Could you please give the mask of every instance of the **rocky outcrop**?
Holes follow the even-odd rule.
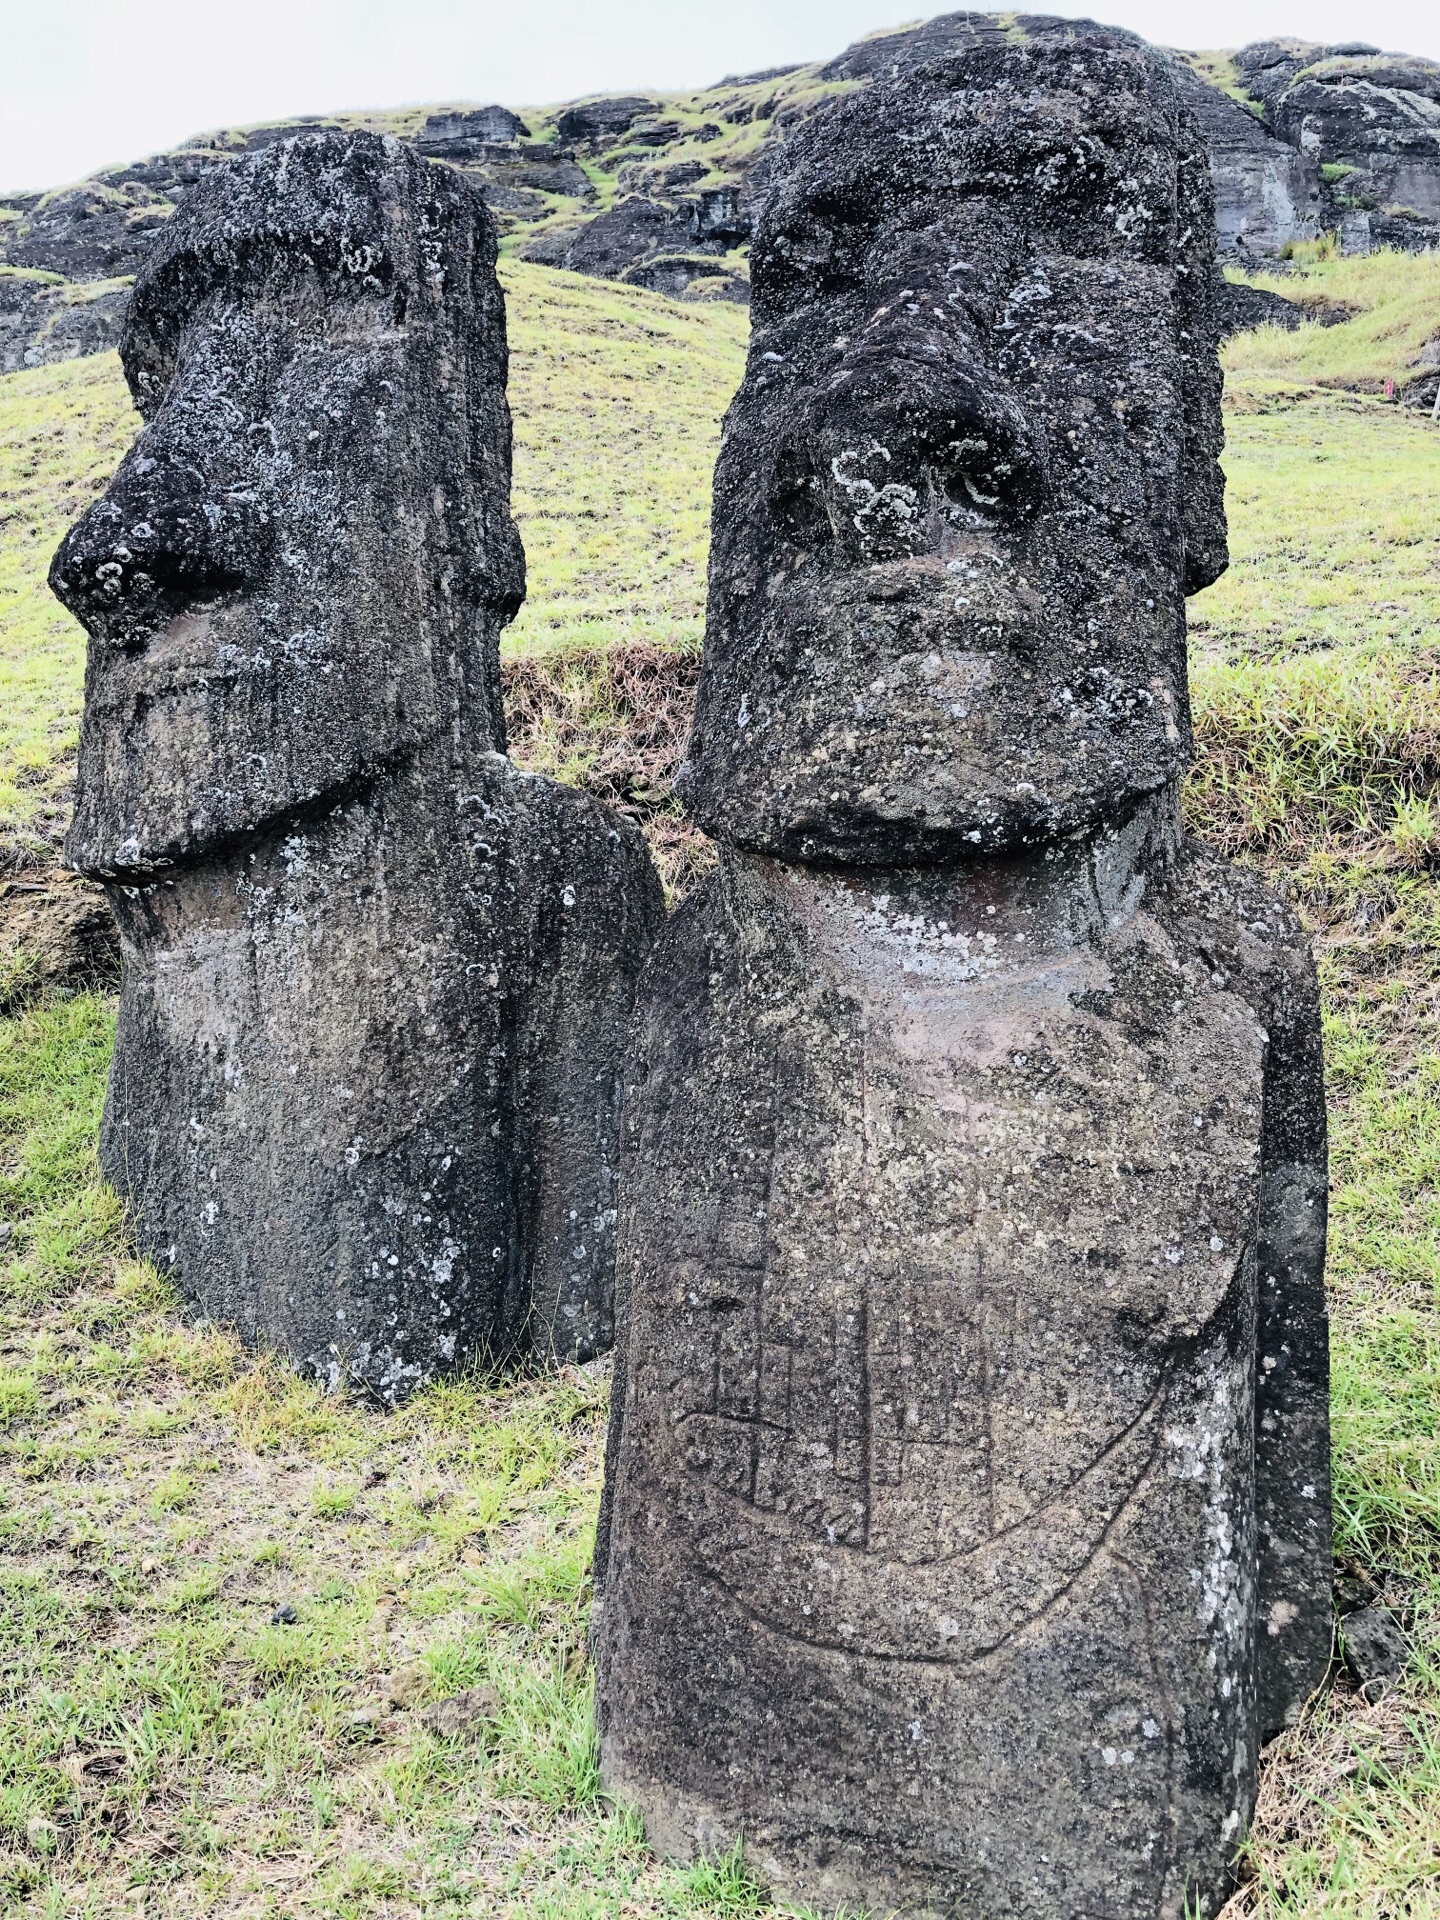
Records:
[[[129,280],[76,283],[18,269],[0,272],[0,373],[107,351],[118,345],[130,288]]]
[[[492,218],[464,176],[372,134],[306,135],[221,169],[185,202],[135,285],[120,352],[145,431],[54,560],[51,585],[90,633],[76,798],[66,858],[104,886],[120,929],[125,970],[100,1157],[131,1211],[139,1243],[203,1315],[333,1381],[350,1380],[392,1402],[449,1368],[514,1353],[585,1359],[609,1343],[619,1058],[638,971],[663,912],[660,887],[637,830],[596,800],[517,770],[506,757],[497,636],[523,597],[523,553],[510,517],[505,325]]]
[[[498,104],[476,109],[454,109],[429,115],[413,139],[417,150],[429,157],[461,162],[484,160],[492,147],[509,145],[530,137],[530,128],[512,111]]]
[[[1322,176],[1316,160],[1274,136],[1255,114],[1193,72],[1181,58],[1175,62],[1176,78],[1206,137],[1216,195],[1217,240],[1221,254],[1243,263],[1274,260],[1294,241],[1313,238],[1319,233],[1324,205]]]
[[[580,228],[543,235],[524,249],[525,257],[538,263],[638,285],[678,298],[702,282],[712,297],[748,298],[748,280],[727,268],[722,258],[737,224],[734,189],[705,197],[717,209],[707,215],[699,205],[689,213],[640,197],[625,198]]]
[[[1347,251],[1366,251],[1383,244],[1414,250],[1440,243],[1440,63],[1414,56],[1385,53],[1362,42],[1327,46],[1275,40],[1246,47],[1235,56],[1236,71],[1277,135],[1321,170],[1324,191],[1321,217],[1325,225],[1342,230]]]
[[[1328,1664],[1331,1634],[1324,1262],[1325,1154],[1318,993],[1301,929],[1256,880],[1184,839],[1177,793],[1190,751],[1184,600],[1225,566],[1213,201],[1205,148],[1169,64],[1123,33],[1020,15],[1004,32],[854,92],[786,146],[756,228],[752,346],[717,464],[705,654],[682,791],[721,863],[670,919],[643,978],[625,1106],[617,1362],[596,1568],[597,1705],[603,1779],[665,1853],[687,1858],[737,1845],[782,1902],[812,1909],[1038,1920],[1169,1920],[1222,1905],[1253,1797],[1261,1737],[1294,1720]]]
[[[686,298],[748,298],[747,250],[753,213],[788,138],[847,89],[915,70],[929,59],[999,43],[1012,29],[990,14],[959,12],[861,41],[826,63],[737,76],[685,97],[607,96],[521,116],[500,105],[369,116],[368,123],[461,170],[483,192],[502,229],[522,232],[524,257]],[[1428,244],[1440,231],[1440,90],[1435,63],[1379,53],[1359,43],[1325,47],[1275,40],[1244,48],[1234,59],[1237,99],[1174,55],[1176,77],[1205,129],[1215,181],[1220,249],[1236,262],[1258,264],[1327,228],[1342,231],[1348,250]],[[304,131],[340,130],[337,123],[311,119],[204,136],[182,149],[106,173],[55,194],[0,199],[0,264],[50,272],[76,284],[135,273],[176,204],[212,168]],[[30,331],[12,294],[0,335],[14,364],[110,343],[102,329],[48,329],[54,301],[38,306]]]

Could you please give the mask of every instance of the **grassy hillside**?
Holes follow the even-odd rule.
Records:
[[[179,1318],[94,1176],[93,1137],[109,1043],[109,1005],[81,995],[0,1024],[0,1507],[0,1904],[29,1915],[541,1916],[543,1920],[766,1913],[733,1861],[681,1874],[648,1861],[630,1818],[597,1799],[583,1631],[605,1381],[583,1371],[536,1383],[457,1382],[388,1417],[323,1397]],[[1229,349],[1232,571],[1192,607],[1199,760],[1188,801],[1198,826],[1290,887],[1316,930],[1324,979],[1333,1131],[1337,1549],[1402,1607],[1417,1653],[1405,1688],[1370,1707],[1342,1679],[1305,1727],[1270,1751],[1249,1882],[1235,1914],[1395,1917],[1440,1912],[1440,933],[1435,884],[1440,429],[1379,403],[1377,369],[1419,349],[1372,318],[1395,287],[1407,314],[1429,299],[1430,262],[1316,263],[1310,290],[1363,309],[1345,327],[1243,337]],[[744,317],[511,266],[518,507],[531,559],[531,599],[508,644],[512,720],[531,759],[633,796],[658,788],[682,724],[701,610],[705,514],[718,415],[739,371]],[[13,845],[44,849],[59,823],[78,700],[79,640],[37,585],[63,520],[102,478],[129,431],[114,361],[76,363],[0,381],[0,817]],[[468,1688],[466,1711],[427,1709]]]

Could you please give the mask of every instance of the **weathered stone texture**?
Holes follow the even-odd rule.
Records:
[[[820,873],[735,855],[666,929],[647,976],[621,1187],[625,1415],[616,1432],[600,1626],[602,1762],[609,1787],[642,1806],[653,1842],[682,1857],[744,1836],[750,1859],[783,1896],[821,1906],[1035,1916],[1180,1914],[1184,1883],[1218,1892],[1251,1802],[1259,1731],[1284,1724],[1312,1688],[1329,1652],[1324,1317],[1315,1289],[1325,1190],[1312,975],[1295,925],[1233,872],[1173,842],[1160,804],[1132,827],[1050,857],[900,873]],[[1257,1343],[1260,1360],[1259,1498],[1250,1491]]]
[[[1005,45],[967,55],[953,82],[882,83],[799,134],[757,231],[751,273],[758,297],[746,379],[729,413],[716,478],[707,645],[693,741],[678,783],[699,823],[719,839],[789,858],[888,862],[1049,839],[1175,777],[1189,756],[1183,594],[1211,582],[1224,564],[1213,302],[1214,223],[1204,150],[1169,86],[1075,91],[1031,103],[1015,79],[1028,55]]]
[[[1326,46],[1294,41],[1253,43],[1235,55],[1237,71],[1279,137],[1326,173],[1322,214],[1326,224],[1346,229],[1346,251],[1364,251],[1381,244],[1414,250],[1440,243],[1440,63],[1417,56],[1387,53],[1362,42]]]
[[[121,354],[146,427],[104,496],[65,539],[51,583],[91,633],[71,862],[107,883],[127,961],[101,1157],[133,1208],[141,1241],[203,1312],[331,1377],[352,1377],[393,1399],[451,1363],[517,1348],[587,1356],[609,1338],[617,1057],[638,969],[660,916],[659,886],[636,832],[592,800],[521,774],[505,760],[497,635],[523,595],[523,556],[508,509],[510,448],[504,320],[491,218],[465,180],[373,135],[316,135],[279,145],[218,175],[188,201],[135,290]]]
[[[129,283],[55,283],[47,274],[14,272],[0,275],[0,374],[108,350],[118,344],[129,294]]]
[[[1280,139],[1255,114],[1198,76],[1177,56],[1173,69],[1178,86],[1199,122],[1208,147],[1216,206],[1217,241],[1220,252],[1243,263],[1277,259],[1290,244],[1318,236],[1325,205],[1320,166],[1314,156]]]
[[[1293,1720],[1327,1664],[1331,1619],[1324,1297],[1325,1131],[1315,976],[1298,926],[1255,881],[1183,839],[1176,796],[1188,752],[1183,597],[1224,567],[1213,205],[1203,145],[1168,65],[1125,34],[1023,16],[1007,36],[871,85],[794,140],[756,234],[754,345],[718,463],[709,629],[686,797],[725,848],[719,869],[670,921],[643,976],[622,1159],[616,1388],[596,1564],[601,1770],[664,1851],[686,1857],[735,1842],[780,1897],[820,1907],[1036,1920],[1178,1920],[1197,1897],[1216,1912],[1252,1803],[1260,1738]]]

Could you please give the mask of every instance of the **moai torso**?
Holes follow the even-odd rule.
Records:
[[[637,832],[597,803],[519,772],[504,758],[497,641],[523,590],[523,562],[509,514],[504,322],[489,215],[462,179],[370,135],[302,139],[243,163],[196,191],[137,288],[122,352],[147,427],[105,495],[65,540],[51,580],[92,634],[71,861],[104,881],[121,927],[126,966],[101,1158],[132,1209],[139,1240],[200,1311],[332,1381],[352,1380],[393,1401],[452,1365],[524,1350],[584,1358],[610,1340],[619,1055],[639,968],[662,913],[659,886]]]
[[[689,776],[691,805],[731,842],[718,874],[671,921],[646,974],[627,1115],[620,1250],[621,1358],[598,1561],[601,1766],[664,1850],[682,1855],[735,1840],[781,1896],[828,1909],[1180,1920],[1187,1892],[1217,1904],[1251,1805],[1259,1737],[1299,1709],[1328,1653],[1328,1492],[1324,1435],[1323,1128],[1313,973],[1296,926],[1254,883],[1182,841],[1173,780],[1188,748],[1183,675],[1169,637],[1186,568],[1185,511],[1205,526],[1216,499],[1185,492],[1184,405],[1169,414],[1178,441],[1143,473],[1117,466],[1111,497],[1159,504],[1152,552],[1132,523],[1106,561],[1091,516],[1104,490],[1082,467],[1065,499],[1051,413],[1015,404],[1014,432],[1045,452],[1033,505],[999,514],[994,481],[952,516],[924,497],[935,468],[903,463],[883,418],[834,423],[834,383],[783,384],[786,359],[822,333],[766,299],[791,268],[807,190],[830,174],[832,228],[845,196],[818,145],[799,151],[760,228],[755,349],[722,456],[718,503],[743,467],[782,532],[717,527],[720,574]],[[938,174],[926,134],[963,173],[967,138],[996,150],[995,116],[1030,100],[1009,145],[1030,158],[1058,120],[1104,174],[1103,133],[1153,120],[1120,178],[1154,180],[1157,149],[1185,156],[1192,136],[1134,43],[1061,31],[999,58],[954,63],[838,109],[827,137],[877,199],[897,126]],[[759,426],[774,381],[778,410],[864,449],[929,529],[839,563],[851,471],[839,453],[804,510],[831,518],[818,542],[784,538],[800,437],[774,432],[779,485],[767,488]],[[968,371],[952,361],[897,365],[890,386],[904,395]],[[1057,365],[1056,331],[1004,344],[1013,365]],[[986,627],[1025,615],[1019,645],[978,632],[970,576],[981,573]],[[1091,420],[1115,358],[1079,352]],[[1113,338],[1120,316],[1103,309],[1059,323]],[[1047,286],[1081,278],[1052,257]]]

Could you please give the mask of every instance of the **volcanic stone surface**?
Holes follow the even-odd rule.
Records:
[[[1211,583],[1225,563],[1213,301],[1214,217],[1205,149],[1167,79],[1105,97],[1083,82],[1032,105],[1005,76],[1002,44],[966,55],[955,84],[929,82],[882,83],[797,135],[757,231],[751,263],[756,303],[746,379],[728,415],[716,474],[707,640],[694,737],[679,785],[701,826],[722,840],[788,858],[881,863],[1050,840],[1172,780],[1189,757],[1183,594]]]
[[[505,759],[497,635],[523,597],[523,553],[508,510],[510,448],[504,316],[492,219],[465,179],[375,135],[321,135],[284,142],[214,176],[175,217],[134,293],[121,352],[145,429],[104,495],[64,540],[51,583],[91,634],[70,863],[106,883],[126,960],[101,1158],[132,1208],[142,1242],[201,1312],[331,1378],[352,1377],[392,1400],[454,1363],[520,1349],[585,1357],[609,1341],[619,1052],[638,970],[661,915],[660,887],[636,832],[595,801],[521,773]]]
[[[1440,243],[1440,63],[1358,42],[1324,45],[1287,40],[1253,43],[1235,55],[1236,72],[1278,137],[1325,170],[1322,218],[1344,230],[1346,251],[1386,245],[1413,251]]]
[[[779,1897],[813,1906],[1000,1920],[1172,1920],[1220,1905],[1252,1806],[1261,1737],[1291,1722],[1326,1668],[1331,1634],[1324,1240],[1325,1130],[1316,981],[1300,928],[1258,883],[1183,838],[1176,786],[1187,756],[1183,596],[1223,567],[1211,188],[1198,131],[1166,65],[1125,34],[1022,16],[1013,36],[872,84],[795,141],[758,227],[754,349],[721,452],[705,673],[689,779],[690,805],[725,845],[718,871],[672,916],[643,977],[623,1128],[616,1385],[596,1564],[601,1771],[663,1851],[686,1858],[736,1842]]]

